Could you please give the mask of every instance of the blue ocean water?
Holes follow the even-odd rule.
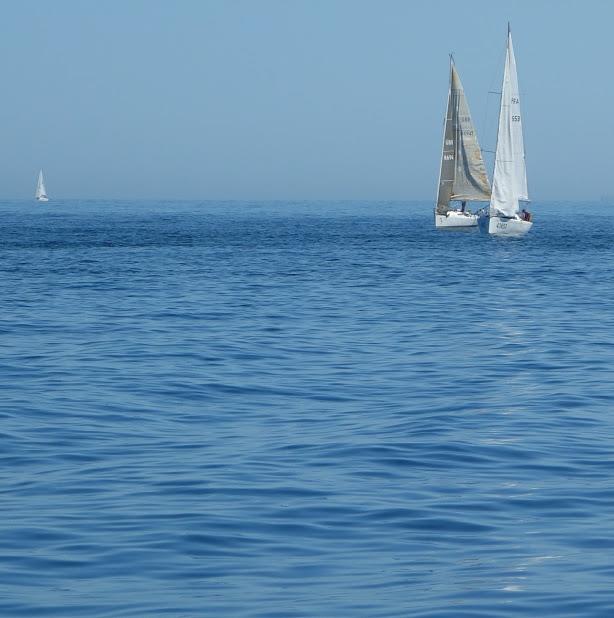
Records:
[[[614,616],[614,268],[614,216],[598,204],[535,204],[535,227],[525,239],[497,239],[470,232],[435,232],[427,203],[52,202],[0,202],[1,355],[0,606],[1,616],[90,617],[333,617]]]

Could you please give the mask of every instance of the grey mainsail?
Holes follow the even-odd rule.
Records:
[[[446,214],[450,209],[450,200],[475,201],[490,201],[491,191],[476,132],[460,78],[451,59],[450,70],[450,84],[445,124],[437,202],[436,210],[437,214]]]

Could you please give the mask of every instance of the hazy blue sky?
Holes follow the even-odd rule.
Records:
[[[60,197],[252,199],[432,199],[435,189],[448,75],[448,53],[453,50],[484,149],[494,147],[498,100],[487,91],[500,89],[507,19],[511,19],[521,87],[530,191],[535,199],[588,198],[614,192],[614,112],[614,3],[606,0],[569,1],[523,0],[516,1],[300,0],[22,0],[3,3],[0,24],[0,197],[30,197],[38,168],[45,167],[50,194]]]

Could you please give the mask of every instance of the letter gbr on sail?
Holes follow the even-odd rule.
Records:
[[[436,213],[444,216],[450,209],[450,200],[477,201],[490,201],[490,187],[476,132],[460,78],[452,60],[450,66],[450,86],[446,114]]]

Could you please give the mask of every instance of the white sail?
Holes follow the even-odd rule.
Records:
[[[449,202],[453,200],[472,201],[490,201],[491,191],[475,128],[473,124],[468,104],[460,78],[452,60],[450,70],[450,85],[448,97],[436,211],[440,214],[444,214],[450,210]]]
[[[43,173],[42,168],[39,172],[37,186],[35,195],[36,199],[43,199],[47,198],[46,188],[45,187]]]
[[[499,213],[506,216],[514,216],[519,210],[518,200],[528,200],[528,196],[520,103],[519,89],[511,33],[508,28],[507,52],[502,89],[494,172],[492,196],[490,207],[491,214]]]

